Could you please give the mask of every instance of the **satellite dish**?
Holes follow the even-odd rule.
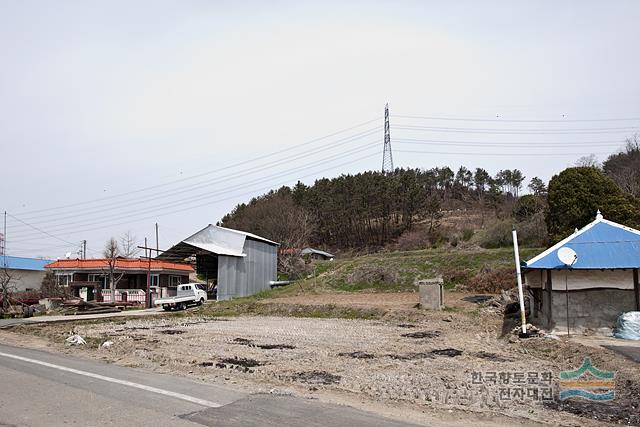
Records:
[[[557,255],[560,261],[567,266],[573,266],[577,262],[578,258],[577,253],[572,249],[568,247],[562,247],[557,251]]]
[[[67,252],[65,255],[66,260],[67,259],[70,259],[71,255],[71,252]]]

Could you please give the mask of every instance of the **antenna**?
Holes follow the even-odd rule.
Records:
[[[390,134],[389,115],[389,109],[388,102],[385,106],[385,113],[384,136],[384,144],[383,153],[382,172],[384,173],[393,173],[395,169],[394,168],[392,154]]]
[[[571,267],[577,262],[578,258],[577,253],[572,249],[568,247],[561,247],[557,252],[557,256],[560,261],[567,267]]]

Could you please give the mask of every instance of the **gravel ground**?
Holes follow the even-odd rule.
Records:
[[[150,369],[214,381],[234,383],[252,390],[278,392],[321,397],[349,403],[356,402],[383,413],[386,406],[401,405],[411,411],[449,412],[470,411],[479,414],[502,414],[518,420],[558,425],[580,425],[639,424],[637,398],[640,394],[638,365],[602,348],[594,348],[550,338],[532,338],[525,340],[498,338],[502,320],[497,315],[476,310],[470,313],[457,311],[433,312],[403,322],[399,312],[382,321],[278,317],[186,318],[145,319],[74,325],[75,330],[89,342],[87,347],[65,348],[62,343],[69,332],[69,324],[21,327],[21,331],[45,337],[61,350],[102,358],[119,364]],[[532,395],[500,399],[500,389],[505,387],[487,380],[493,373],[514,376],[534,372],[538,377],[550,373],[556,394],[559,370],[578,368],[584,356],[590,356],[598,368],[617,371],[616,388],[616,406],[588,403],[584,406],[543,402]],[[97,346],[109,339],[115,343],[107,349]],[[546,384],[533,384],[525,388],[542,390]],[[508,388],[524,388],[511,383]]]

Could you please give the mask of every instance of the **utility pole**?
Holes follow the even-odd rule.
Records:
[[[382,163],[382,172],[387,174],[395,172],[392,155],[391,142],[390,134],[389,113],[388,102],[385,106],[385,112],[384,135],[383,162]]]
[[[152,252],[157,250],[159,254],[160,250],[159,249],[150,247],[147,246],[147,238],[145,238],[145,246],[138,246],[138,248],[145,250],[145,256],[140,258],[148,259],[147,270],[147,291],[146,304],[149,309],[152,305],[151,292],[151,270]]]
[[[82,247],[82,258],[85,259],[86,259],[86,247],[87,241],[85,240],[83,240]]]
[[[6,229],[7,213],[8,212],[4,211],[4,221],[2,238],[0,242],[1,244],[0,248],[2,253],[1,254],[3,257],[3,267],[7,267],[6,260]]]
[[[156,257],[159,253],[159,233],[158,224],[156,221],[155,225],[156,241]]]

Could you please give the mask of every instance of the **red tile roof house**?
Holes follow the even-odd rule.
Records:
[[[116,286],[115,302],[138,302],[142,303],[146,302],[147,276],[150,266],[152,300],[158,297],[175,295],[177,285],[189,282],[189,274],[194,272],[193,267],[189,264],[155,260],[129,259],[116,258],[115,271],[116,277],[122,276]],[[107,302],[113,302],[108,280],[109,274],[109,259],[65,259],[56,261],[44,266],[48,270],[54,272],[60,284],[70,287],[72,294],[87,301],[96,300],[96,286],[102,285],[102,301]]]

